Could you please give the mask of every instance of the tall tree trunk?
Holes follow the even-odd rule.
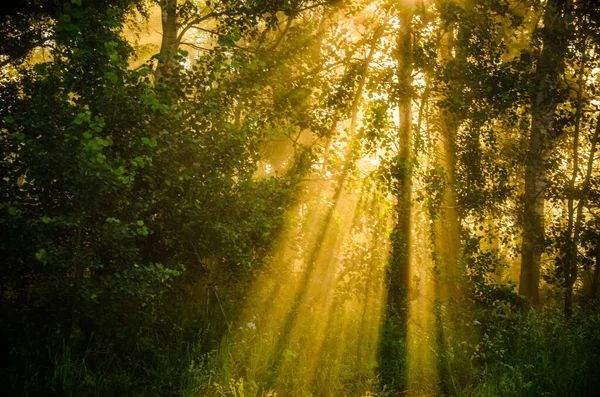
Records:
[[[177,0],[160,0],[162,29],[162,38],[160,52],[161,59],[159,61],[155,71],[155,81],[158,82],[167,78],[175,72],[176,66],[173,61],[173,56],[174,56],[179,44],[177,38],[178,29],[177,18]]]
[[[463,283],[459,280],[462,273],[459,268],[459,254],[461,249],[460,232],[460,221],[456,193],[457,134],[461,120],[460,111],[446,105],[454,102],[453,96],[462,96],[462,85],[461,76],[457,76],[454,71],[458,67],[466,65],[466,50],[456,43],[455,30],[456,26],[454,22],[448,24],[440,39],[439,60],[446,68],[448,75],[448,81],[444,95],[439,98],[440,104],[437,116],[438,139],[436,145],[436,165],[443,170],[445,178],[441,193],[441,201],[432,216],[434,223],[434,256],[432,260],[439,273],[436,289],[437,296],[448,301],[448,310],[443,310],[441,304],[433,305],[436,349],[439,353],[437,365],[439,374],[439,390],[441,394],[449,394],[451,388],[448,375],[449,363],[447,358],[449,346],[449,338],[458,332],[458,322],[453,321],[458,318],[452,314],[466,309],[455,303],[460,296]],[[458,29],[458,39],[470,36],[470,29],[464,24],[459,24]],[[451,327],[452,332],[445,330],[447,324]]]
[[[458,115],[450,109],[442,108],[438,115],[439,138],[437,151],[440,158],[439,165],[445,173],[445,182],[442,193],[441,207],[435,221],[435,240],[436,256],[434,261],[442,275],[439,293],[443,298],[454,297],[457,285],[458,269],[458,252],[460,248],[460,225],[455,191],[456,173],[456,139],[459,122]],[[453,27],[449,26],[441,38],[440,59],[444,64],[453,60],[453,50],[455,46]],[[456,91],[458,82],[450,81],[450,92]],[[461,62],[460,58],[455,62]]]
[[[401,22],[402,26],[397,39],[396,58],[398,66],[398,115],[399,121],[398,134],[399,152],[396,158],[396,210],[397,220],[392,237],[392,255],[390,261],[388,277],[388,308],[395,316],[406,311],[406,298],[410,281],[411,204],[412,174],[412,152],[411,148],[412,144],[412,37],[411,26],[412,13],[406,11],[402,16]]]
[[[586,204],[593,168],[595,151],[600,133],[600,116],[599,114],[594,134],[591,141],[591,146],[587,166],[586,173],[582,188],[581,195],[576,211],[572,235],[568,235],[567,249],[567,253],[564,266],[565,290],[565,300],[564,313],[567,320],[571,317],[573,312],[572,305],[573,288],[578,274],[577,250],[583,221],[583,209]]]
[[[571,317],[572,309],[572,292],[573,286],[570,275],[572,266],[577,266],[577,258],[578,232],[573,230],[577,228],[574,223],[580,224],[580,219],[575,220],[576,181],[579,173],[579,143],[583,104],[582,96],[584,88],[585,66],[586,62],[585,57],[586,50],[584,41],[583,51],[584,55],[579,68],[578,78],[575,119],[573,142],[572,165],[572,175],[569,185],[567,205],[568,209],[567,226],[564,248],[564,254],[562,257],[562,267],[565,284],[565,306],[564,311],[567,318]]]
[[[542,49],[537,64],[535,82],[535,89],[532,100],[532,118],[528,152],[526,160],[524,201],[522,254],[519,293],[528,298],[530,302],[535,305],[539,303],[539,285],[541,256],[544,248],[544,212],[546,181],[546,162],[553,137],[557,134],[554,130],[555,113],[558,103],[559,80],[564,68],[564,56],[567,48],[566,23],[567,0],[548,0],[544,17],[544,27],[542,31]]]
[[[408,297],[410,276],[411,216],[412,167],[411,163],[412,149],[412,36],[411,25],[413,13],[411,9],[401,7],[399,11],[400,27],[397,38],[395,53],[398,82],[397,88],[398,96],[397,101],[399,122],[397,139],[399,150],[395,160],[396,166],[394,171],[396,203],[396,224],[391,236],[391,253],[388,264],[386,277],[387,293],[387,303],[386,322],[384,326],[379,355],[380,373],[383,383],[393,388],[403,388],[405,383],[406,367],[406,355],[405,346],[401,341],[406,340],[408,313]]]
[[[600,286],[600,247],[596,247],[595,264],[592,279],[591,288],[590,299],[593,303],[595,301],[598,295],[598,290]]]

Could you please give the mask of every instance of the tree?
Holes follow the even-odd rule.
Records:
[[[526,161],[523,218],[523,241],[519,293],[527,297],[533,305],[539,303],[540,262],[544,247],[544,209],[546,185],[546,173],[548,154],[553,141],[559,133],[555,127],[556,111],[559,101],[560,79],[564,69],[564,59],[568,43],[567,22],[570,14],[567,1],[553,0],[547,3],[544,15],[544,26],[541,32],[541,49],[536,68],[531,107],[531,130],[529,138],[529,145]]]

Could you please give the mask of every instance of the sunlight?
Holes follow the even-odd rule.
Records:
[[[600,391],[600,179],[600,65],[598,7],[594,1],[355,0],[233,1],[188,0],[116,1],[4,1],[0,50],[0,302],[3,361],[0,370],[3,395],[275,397],[589,396]]]
[[[382,199],[366,179],[356,179],[350,166],[355,135],[362,125],[364,115],[360,105],[354,109],[353,117],[338,122],[336,137],[327,139],[324,159],[311,165],[314,180],[308,179],[294,209],[290,213],[290,222],[275,246],[268,269],[260,275],[249,292],[236,329],[224,342],[219,358],[230,379],[241,379],[268,394],[280,390],[332,394],[339,390],[354,390],[362,394],[372,392],[375,385],[381,325],[386,304],[385,269],[390,248],[389,237],[392,226],[390,211],[396,198],[390,195]],[[451,337],[442,313],[446,310],[439,297],[448,298],[448,278],[440,281],[439,264],[433,258],[431,228],[437,228],[436,244],[444,245],[441,250],[447,256],[454,241],[447,231],[431,220],[427,209],[417,206],[412,209],[412,237],[408,314],[406,329],[406,388],[412,395],[439,395],[440,373],[446,340]],[[280,137],[265,144],[255,179],[286,171],[289,159],[296,155],[296,142],[309,145],[317,139],[308,131],[294,132],[296,141],[286,127],[281,127]],[[385,35],[371,48],[367,67],[377,71],[395,68],[397,61],[382,49],[394,45],[394,39]],[[391,154],[379,146],[372,154],[356,159],[356,174],[366,178],[381,165],[381,160]],[[356,17],[359,25],[378,13],[377,2],[373,2]],[[420,92],[425,92],[427,83],[424,72],[413,75],[413,86]],[[370,98],[390,101],[389,92],[372,92]],[[397,30],[400,26],[400,18],[387,16],[388,26]],[[425,165],[436,162],[439,154],[431,152],[422,159]],[[418,125],[419,103],[413,102],[412,123]],[[396,111],[388,111],[388,116],[397,127],[400,121]],[[361,93],[354,101],[361,103],[368,99]],[[329,47],[334,53],[341,50],[332,42]],[[396,131],[390,131],[392,143],[396,138]],[[391,78],[392,83],[399,83],[395,73]],[[354,41],[360,35],[349,33]],[[430,146],[438,138],[432,136]],[[424,189],[423,185],[412,189]]]
[[[439,374],[438,365],[438,343],[436,333],[435,304],[438,294],[436,290],[436,277],[433,271],[430,256],[430,240],[427,235],[427,220],[422,211],[413,211],[413,233],[415,234],[412,257],[409,292],[410,299],[409,308],[409,317],[407,327],[407,338],[408,344],[407,359],[408,363],[407,378],[407,384],[410,392],[419,395],[438,395]]]
[[[340,382],[352,384],[366,392],[372,389],[368,382],[375,380],[375,374],[380,318],[383,302],[382,272],[387,256],[385,202],[375,199],[361,181],[358,186],[343,179],[336,181],[318,181],[308,184],[294,211],[288,228],[281,236],[268,271],[255,282],[232,339],[228,343],[226,364],[234,377],[261,384],[271,390],[307,390],[339,387]]]

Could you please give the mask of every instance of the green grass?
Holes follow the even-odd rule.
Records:
[[[361,363],[346,354],[336,354],[335,346],[329,346],[317,370],[315,380],[308,385],[299,375],[301,369],[289,364],[278,376],[276,382],[269,382],[269,372],[264,379],[248,375],[264,373],[266,360],[258,348],[253,351],[255,358],[249,361],[239,359],[239,346],[232,342],[233,336],[225,337],[217,350],[207,353],[199,343],[175,335],[171,337],[140,338],[131,350],[120,352],[99,341],[90,341],[83,354],[66,342],[48,347],[46,352],[28,353],[30,364],[26,380],[12,381],[12,395],[79,396],[101,397],[110,396],[221,396],[242,397],[265,396],[277,392],[276,396],[357,396],[369,391],[377,392],[379,396],[396,396],[395,391],[370,372],[359,368],[375,367],[377,363]],[[437,353],[444,368],[440,394],[452,396],[506,396],[523,397],[546,396],[595,396],[600,389],[600,316],[596,314],[580,315],[567,323],[558,310],[542,309],[504,315],[485,313],[473,324],[470,338],[462,341],[459,331],[439,344]],[[46,359],[47,367],[36,366],[42,354]],[[11,390],[11,381],[4,386]],[[287,359],[294,360],[293,354]]]
[[[461,387],[453,387],[450,394],[458,396],[506,396],[523,397],[546,396],[594,396],[600,391],[600,318],[596,315],[576,318],[567,324],[559,311],[546,309],[539,311],[530,311],[516,315],[516,318],[500,321],[486,329],[478,345],[472,360],[478,362],[480,375],[476,382],[471,382]],[[451,373],[451,377],[457,377],[457,373]]]

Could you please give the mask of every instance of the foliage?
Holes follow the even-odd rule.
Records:
[[[592,0],[569,2],[563,31],[542,26],[554,2],[540,2],[527,6],[509,0],[401,2],[391,1],[251,1],[29,0],[2,5],[0,56],[0,324],[2,330],[0,378],[8,394],[88,396],[133,395],[348,395],[412,393],[444,395],[592,395],[600,386],[598,291],[600,284],[597,149],[600,120],[598,105],[599,8]],[[544,307],[535,307],[516,291],[523,228],[529,221],[523,185],[535,151],[528,150],[539,98],[550,92],[556,105],[538,157],[542,170],[543,254],[540,258]],[[147,59],[127,41],[125,24],[153,16],[154,6],[177,23],[164,25],[162,52]],[[549,44],[567,44],[560,65],[545,65],[541,55]],[[559,84],[542,92],[544,67],[561,71]]]
[[[3,375],[5,383],[29,393],[44,389],[70,395],[118,393],[119,387],[134,391],[142,373],[151,379],[163,360],[175,360],[174,341],[160,348],[175,333],[190,332],[181,329],[189,287],[199,282],[224,283],[229,279],[249,281],[269,251],[272,238],[285,221],[284,210],[291,199],[290,179],[275,177],[253,180],[260,126],[257,114],[248,116],[242,125],[234,125],[226,112],[217,111],[230,105],[237,92],[231,89],[213,90],[202,98],[187,90],[230,63],[216,56],[203,75],[193,72],[181,75],[176,85],[155,87],[150,80],[148,65],[131,71],[127,62],[132,50],[122,37],[120,11],[109,4],[101,10],[77,2],[67,3],[53,30],[62,37],[53,53],[53,61],[19,69],[19,77],[2,83],[2,206],[2,327],[8,338],[3,338],[3,355],[15,357]],[[244,283],[236,282],[237,289],[224,292],[222,304],[233,313],[232,297],[244,291]],[[148,356],[149,364],[137,369],[125,363]],[[170,377],[179,377],[176,364]],[[192,331],[199,323],[195,319],[190,325]],[[113,358],[101,360],[103,353]],[[50,356],[43,352],[50,345]]]

